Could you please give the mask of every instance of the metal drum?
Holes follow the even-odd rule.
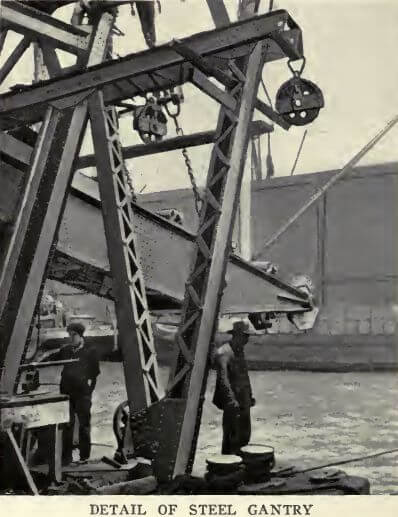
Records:
[[[223,476],[231,474],[235,472],[241,468],[242,463],[242,459],[240,456],[232,455],[214,454],[206,458],[207,468],[207,472],[212,475],[219,476]]]
[[[207,467],[207,471],[205,475],[205,480],[211,493],[235,493],[238,487],[243,484],[245,475],[242,460],[239,456],[231,455],[221,455],[215,454],[210,456],[206,459]]]
[[[247,483],[261,483],[269,480],[271,476],[271,471],[275,464],[274,448],[268,445],[250,444],[240,449],[240,454],[244,464],[246,474],[245,479]]]

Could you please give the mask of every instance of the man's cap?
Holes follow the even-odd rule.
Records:
[[[67,326],[67,330],[70,334],[70,332],[74,332],[80,335],[81,336],[83,336],[86,329],[84,325],[81,323],[75,322],[77,323],[71,323]]]
[[[251,322],[247,320],[240,320],[238,321],[234,321],[232,325],[232,329],[228,330],[227,333],[231,335],[242,334],[246,335],[253,336],[263,335],[263,332],[259,331],[257,331]]]
[[[252,333],[251,331],[250,333],[249,325],[244,321],[234,321],[233,324],[232,329],[227,331],[228,334],[242,334],[251,335]]]

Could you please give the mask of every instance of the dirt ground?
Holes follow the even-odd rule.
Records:
[[[257,403],[252,412],[252,442],[273,445],[278,466],[293,465],[301,468],[374,453],[384,450],[398,448],[398,373],[352,373],[268,372],[252,371],[251,376],[253,390]],[[92,439],[94,444],[92,457],[113,456],[115,441],[112,429],[113,412],[119,402],[126,399],[122,366],[117,363],[102,363],[101,372],[93,398],[92,419],[93,428]],[[398,491],[398,453],[347,465],[342,468],[351,475],[367,477],[371,482],[371,494],[390,494]],[[193,474],[204,473],[206,454],[221,451],[221,412],[210,403],[214,388],[214,374],[210,375]],[[59,376],[57,372],[49,372],[41,379],[52,382]],[[166,382],[168,371],[164,367],[161,371],[162,380]],[[52,391],[57,386],[48,386]]]

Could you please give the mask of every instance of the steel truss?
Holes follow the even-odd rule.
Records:
[[[40,35],[44,43],[41,47],[50,76],[59,72],[53,51],[46,51],[47,45],[75,52],[79,57],[78,66],[87,65],[87,69],[0,96],[0,129],[7,131],[42,121],[41,129],[31,158],[24,145],[7,132],[6,138],[12,141],[19,156],[30,163],[24,195],[7,253],[0,271],[0,360],[2,368],[1,390],[10,396],[14,392],[16,380],[42,280],[48,272],[47,266],[58,231],[88,116],[91,121],[108,252],[118,319],[119,336],[124,362],[127,390],[131,407],[131,424],[138,451],[155,458],[155,469],[159,478],[166,479],[190,470],[193,462],[207,376],[209,350],[214,334],[225,284],[225,278],[253,111],[259,104],[256,97],[263,62],[287,57],[297,59],[302,57],[301,31],[285,11],[277,11],[117,60],[101,64],[105,57],[107,40],[114,16],[105,12],[90,34],[82,33],[65,25],[60,26],[48,15],[31,11],[31,26],[25,21],[29,8],[16,8],[16,2],[7,1],[3,19],[7,30],[16,28],[27,37]],[[174,361],[166,398],[162,398],[148,306],[134,224],[135,214],[127,179],[114,104],[121,100],[179,85],[190,81],[221,105],[217,128],[211,139],[214,143],[190,276],[186,286],[180,327],[177,336]],[[305,296],[293,290],[292,297],[305,304]],[[214,76],[225,90],[208,80]]]

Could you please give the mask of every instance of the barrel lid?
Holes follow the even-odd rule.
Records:
[[[254,444],[249,444],[241,448],[241,452],[245,454],[261,455],[274,453],[274,448],[268,445]]]
[[[239,456],[235,455],[215,454],[211,454],[206,458],[206,462],[209,464],[220,465],[228,465],[239,464],[243,461],[242,460]]]

